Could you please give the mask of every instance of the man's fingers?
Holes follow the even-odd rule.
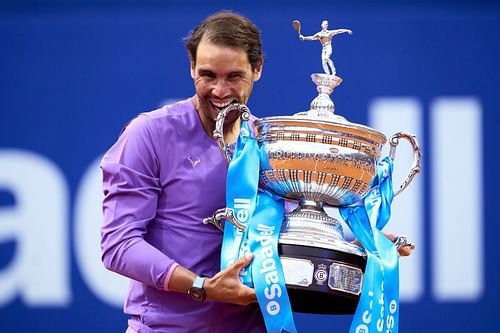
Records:
[[[255,290],[252,288],[247,287],[249,292],[248,300],[248,304],[253,303],[258,303],[258,301]]]
[[[394,243],[400,256],[404,256],[403,257],[411,255],[413,250],[415,249],[415,245],[409,241],[408,241],[407,237],[403,236],[398,236],[394,234],[390,233],[384,233],[385,236]],[[357,239],[352,242],[358,246],[362,246],[358,240]]]
[[[253,258],[253,254],[248,254],[238,259],[233,265],[232,270],[236,270],[239,274],[239,271],[250,264]]]
[[[400,248],[399,247],[398,251],[401,257],[402,255],[403,257],[411,255],[413,249],[409,246],[404,246]]]

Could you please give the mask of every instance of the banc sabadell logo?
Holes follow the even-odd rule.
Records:
[[[418,246],[412,257],[401,260],[401,301],[406,302],[418,302],[425,294],[436,302],[475,302],[483,295],[484,275],[482,244],[483,238],[483,222],[481,216],[473,213],[482,210],[483,195],[482,156],[482,107],[479,99],[472,96],[446,97],[437,97],[425,106],[418,97],[387,97],[374,99],[368,105],[368,125],[390,136],[396,132],[403,131],[416,134],[424,153],[423,176],[417,177],[408,190],[394,200],[392,217],[387,229],[394,233],[408,235]],[[10,194],[12,203],[0,205],[0,241],[12,240],[16,242],[16,250],[9,262],[0,269],[0,307],[6,306],[17,297],[30,308],[70,306],[73,296],[70,272],[77,271],[95,296],[109,306],[121,308],[128,284],[128,280],[105,270],[100,261],[99,233],[102,195],[99,164],[101,156],[97,156],[81,177],[75,196],[74,207],[70,207],[70,194],[64,170],[46,157],[32,151],[0,148],[0,190]],[[405,178],[412,161],[412,149],[400,143],[396,151],[394,182],[395,186]],[[424,285],[424,273],[431,270],[430,286]],[[76,267],[71,267],[71,252],[75,254]],[[424,142],[424,128],[431,142]],[[460,158],[462,151],[467,151],[468,159]],[[440,235],[429,240],[424,236],[429,234]],[[433,251],[427,257],[432,259],[424,262],[427,251]],[[425,223],[424,216],[430,217],[430,222]],[[463,270],[464,261],[469,266]],[[459,210],[455,207],[468,207]]]

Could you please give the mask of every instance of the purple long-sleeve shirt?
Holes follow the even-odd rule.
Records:
[[[202,219],[212,215],[216,209],[224,207],[227,165],[215,141],[206,134],[192,102],[188,99],[151,112],[141,114],[127,125],[117,141],[104,156],[101,164],[105,197],[103,205],[104,217],[101,242],[103,262],[107,268],[131,278],[130,288],[124,307],[125,313],[130,316],[129,325],[141,332],[265,332],[261,315],[257,305],[243,306],[213,302],[198,303],[183,293],[164,291],[164,284],[175,265],[179,264],[199,275],[212,276],[219,272],[222,235],[214,226],[202,224]]]

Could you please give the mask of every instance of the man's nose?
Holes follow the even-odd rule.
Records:
[[[215,81],[212,90],[212,94],[218,97],[220,97],[222,98],[228,95],[230,91],[230,87],[228,82],[225,81],[227,80],[221,79]]]

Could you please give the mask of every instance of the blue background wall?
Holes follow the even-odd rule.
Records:
[[[321,20],[329,19],[331,28],[351,28],[354,36],[337,36],[334,41],[334,60],[344,83],[333,94],[338,112],[354,122],[367,123],[369,104],[378,98],[412,97],[422,105],[424,165],[429,166],[433,150],[429,105],[440,96],[471,97],[481,104],[482,178],[480,182],[483,206],[477,213],[481,231],[481,292],[471,299],[439,300],[433,294],[433,239],[440,236],[433,233],[431,208],[438,209],[440,200],[431,191],[432,169],[424,174],[422,226],[423,239],[419,245],[423,259],[422,277],[423,293],[401,304],[401,332],[458,332],[497,331],[500,323],[497,313],[500,277],[497,212],[500,130],[498,80],[500,76],[500,6],[492,1],[430,1],[426,2],[392,1],[370,2],[324,1],[210,2],[189,0],[172,2],[148,1],[39,1],[5,1],[0,6],[0,153],[20,152],[34,154],[55,165],[68,191],[63,193],[63,242],[67,257],[64,261],[69,293],[64,304],[27,301],[21,277],[9,287],[6,282],[23,244],[22,232],[6,231],[11,224],[8,212],[22,213],[24,209],[10,175],[16,173],[0,166],[0,227],[0,320],[0,330],[8,332],[67,332],[70,325],[73,332],[122,332],[127,324],[119,306],[106,302],[90,288],[76,250],[79,234],[75,224],[78,196],[86,170],[115,140],[123,124],[137,113],[155,108],[169,100],[187,98],[194,92],[182,39],[193,26],[209,14],[223,8],[236,10],[251,18],[262,29],[266,58],[263,78],[255,86],[250,108],[257,116],[286,115],[305,110],[316,94],[308,75],[321,70],[319,42],[300,43],[290,24],[293,19],[301,19],[304,34],[319,32]],[[296,319],[301,332],[347,332],[350,316],[324,316],[297,314]],[[39,199],[49,200],[56,190],[47,187]],[[38,260],[34,257],[30,272],[36,276]],[[57,235],[61,231],[42,229],[42,233]],[[43,212],[37,225],[46,225]],[[35,177],[33,187],[45,181]],[[466,248],[469,244],[459,243],[456,248]],[[454,127],[454,118],[449,118],[449,126]],[[456,135],[467,136],[467,131]]]

